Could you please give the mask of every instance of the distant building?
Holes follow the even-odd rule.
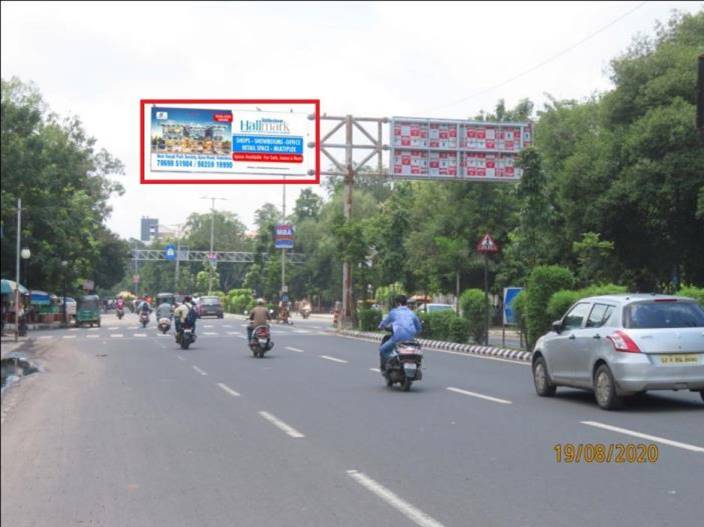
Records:
[[[159,234],[159,224],[158,219],[145,217],[143,216],[141,219],[141,233],[140,240],[144,242],[148,242],[155,238],[158,238]]]

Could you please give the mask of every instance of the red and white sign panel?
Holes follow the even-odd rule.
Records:
[[[394,117],[391,122],[391,176],[403,179],[444,179],[490,181],[515,181],[521,178],[521,170],[516,167],[516,156],[525,148],[532,144],[532,126],[530,122],[505,123],[451,120],[402,118]]]
[[[477,245],[476,248],[477,252],[482,253],[495,253],[499,251],[498,245],[488,232]]]

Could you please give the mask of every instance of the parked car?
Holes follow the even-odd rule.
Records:
[[[205,296],[199,298],[197,302],[199,317],[213,316],[220,318],[224,318],[224,309],[219,297],[213,296]]]
[[[592,390],[599,406],[605,410],[619,407],[623,397],[652,390],[685,390],[698,391],[704,401],[704,310],[692,299],[665,295],[625,294],[585,298],[573,305],[561,319],[553,323],[552,330],[538,339],[534,349],[532,367],[536,392],[541,396],[553,396],[558,386],[567,386]]]
[[[70,297],[66,297],[66,308],[67,316],[69,320],[75,318],[77,310],[77,304],[76,300]],[[63,313],[63,307],[64,301],[63,297],[59,297],[58,302],[59,308],[61,313]]]

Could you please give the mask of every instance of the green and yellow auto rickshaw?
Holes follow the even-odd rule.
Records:
[[[78,303],[76,313],[76,326],[79,327],[85,324],[89,324],[92,328],[94,324],[100,327],[101,323],[101,315],[100,300],[98,295],[84,295],[78,299]]]

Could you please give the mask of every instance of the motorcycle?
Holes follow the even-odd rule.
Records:
[[[409,391],[413,382],[418,381],[422,379],[422,371],[421,366],[423,355],[420,343],[414,339],[412,340],[400,341],[396,345],[393,353],[386,362],[385,368],[382,372],[388,387],[392,387],[394,383],[399,383],[403,391]],[[387,334],[382,341],[382,344],[391,338],[391,334]]]
[[[150,320],[149,313],[147,312],[142,312],[140,315],[140,324],[141,322],[143,328],[147,328],[146,327]]]
[[[277,323],[282,323],[287,325],[291,325],[293,324],[289,319],[289,310],[284,308],[279,310],[279,312],[277,316]]]
[[[158,330],[165,334],[169,331],[171,326],[171,322],[170,318],[166,317],[163,317],[159,319],[158,324]]]
[[[123,318],[124,314],[124,308],[122,308],[118,307],[116,310],[116,314],[119,320],[120,320]]]
[[[180,346],[182,350],[187,350],[191,344],[195,341],[196,337],[195,333],[193,332],[193,328],[182,323],[180,329],[176,334],[176,341]]]
[[[308,305],[304,305],[304,306],[300,308],[299,312],[303,319],[307,319],[310,315],[312,311],[312,308]]]
[[[266,352],[273,348],[274,344],[271,340],[271,334],[268,326],[261,325],[254,328],[252,332],[252,336],[249,343],[249,346],[255,358],[263,358],[265,353]]]

